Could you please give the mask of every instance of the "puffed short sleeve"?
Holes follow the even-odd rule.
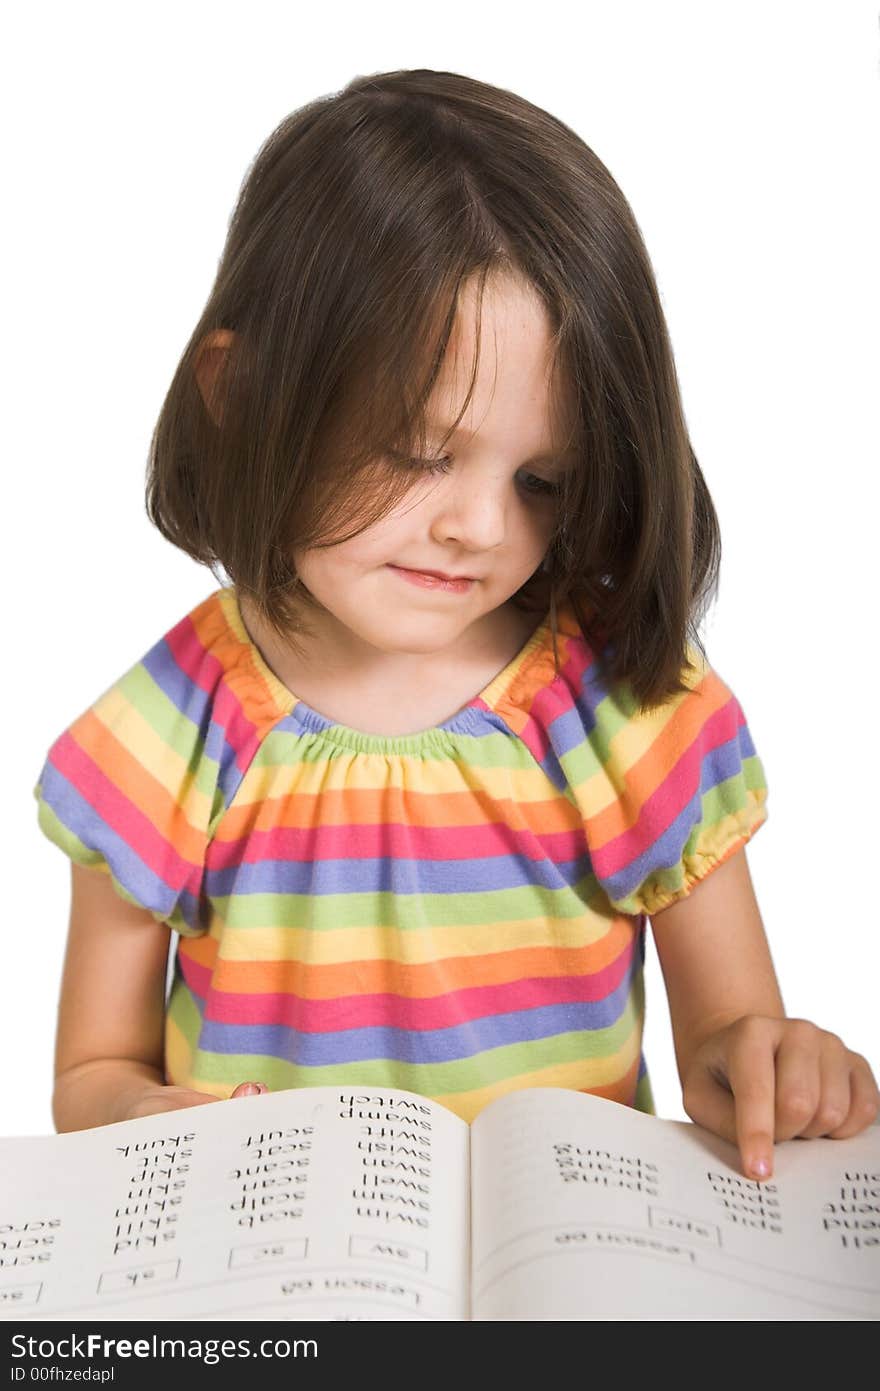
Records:
[[[733,692],[693,646],[687,648],[691,666],[682,678],[689,688],[653,711],[640,711],[627,688],[603,687],[589,669],[578,703],[585,738],[569,748],[562,766],[582,813],[592,869],[612,904],[624,914],[652,914],[687,896],[713,869],[743,846],[767,818],[767,784],[743,711]]]
[[[210,755],[211,695],[181,671],[165,638],[59,736],[49,750],[35,789],[40,829],[75,862],[108,873],[119,895],[186,936],[200,935],[199,908],[209,830],[219,807],[217,760]]]

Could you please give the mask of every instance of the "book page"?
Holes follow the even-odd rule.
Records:
[[[514,1092],[490,1105],[472,1123],[472,1319],[680,1319],[819,1320],[880,1318],[880,1128],[874,1127],[849,1140],[794,1140],[776,1145],[773,1179],[757,1184],[741,1176],[735,1148],[693,1124],[658,1119],[600,1098],[556,1088]]]
[[[405,1091],[320,1087],[224,1101],[85,1131],[0,1141],[0,1317],[6,1318],[199,1319],[463,1319],[468,1317],[468,1126],[451,1111]]]

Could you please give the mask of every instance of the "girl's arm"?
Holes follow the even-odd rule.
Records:
[[[214,1096],[184,1088],[164,1085],[164,1043],[165,987],[170,931],[146,910],[127,903],[118,895],[107,873],[73,864],[71,915],[61,988],[56,1038],[53,1118],[58,1132],[89,1128],[158,1112],[218,1100]]]
[[[761,1179],[772,1173],[773,1142],[797,1136],[847,1138],[874,1122],[880,1110],[880,1092],[867,1060],[848,1050],[838,1037],[803,1020],[786,1017],[743,847],[715,868],[689,895],[652,916],[652,928],[667,992],[684,1108],[692,1120],[738,1145],[747,1177]]]

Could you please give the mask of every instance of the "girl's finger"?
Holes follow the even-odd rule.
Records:
[[[231,1098],[235,1098],[260,1094],[265,1093],[268,1089],[265,1084],[252,1082],[248,1081],[240,1084],[235,1088],[231,1094]]]
[[[826,1034],[823,1039],[818,1061],[818,1093],[813,1114],[809,1121],[796,1132],[800,1137],[808,1139],[826,1136],[849,1117],[851,1106],[851,1078],[850,1055],[840,1040],[834,1034]]]
[[[846,1118],[837,1128],[828,1131],[829,1137],[835,1139],[847,1138],[859,1132],[876,1121],[880,1110],[880,1090],[871,1068],[863,1056],[849,1051],[850,1110]]]
[[[736,1142],[741,1155],[745,1174],[751,1179],[768,1179],[773,1171],[773,1147],[776,1130],[776,1047],[782,1031],[772,1026],[782,1021],[756,1019],[743,1021],[730,1046],[727,1071],[734,1098],[735,1110]]]
[[[683,1088],[683,1104],[692,1120],[738,1147],[745,1176],[752,1179],[768,1178],[772,1172],[775,1123],[775,1052],[782,1034],[781,1021],[753,1018],[741,1021],[724,1032],[696,1056]]]
[[[775,1139],[781,1141],[812,1132],[810,1128],[818,1121],[825,1079],[831,1081],[836,1094],[840,1091],[841,1079],[832,1061],[837,1051],[837,1065],[843,1062],[843,1047],[834,1035],[826,1034],[805,1020],[787,1020],[784,1034],[776,1055]],[[823,1077],[823,1060],[827,1071]],[[832,1042],[839,1047],[834,1049]]]
[[[690,1119],[696,1124],[727,1140],[731,1144],[736,1145],[735,1103],[726,1081],[714,1067],[703,1064],[693,1068],[683,1088],[683,1105]]]

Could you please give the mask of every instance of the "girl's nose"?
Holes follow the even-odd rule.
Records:
[[[506,527],[506,504],[503,482],[467,482],[450,479],[448,489],[438,490],[435,495],[436,503],[432,527],[433,537],[446,544],[454,541],[469,550],[488,551],[503,544]]]

